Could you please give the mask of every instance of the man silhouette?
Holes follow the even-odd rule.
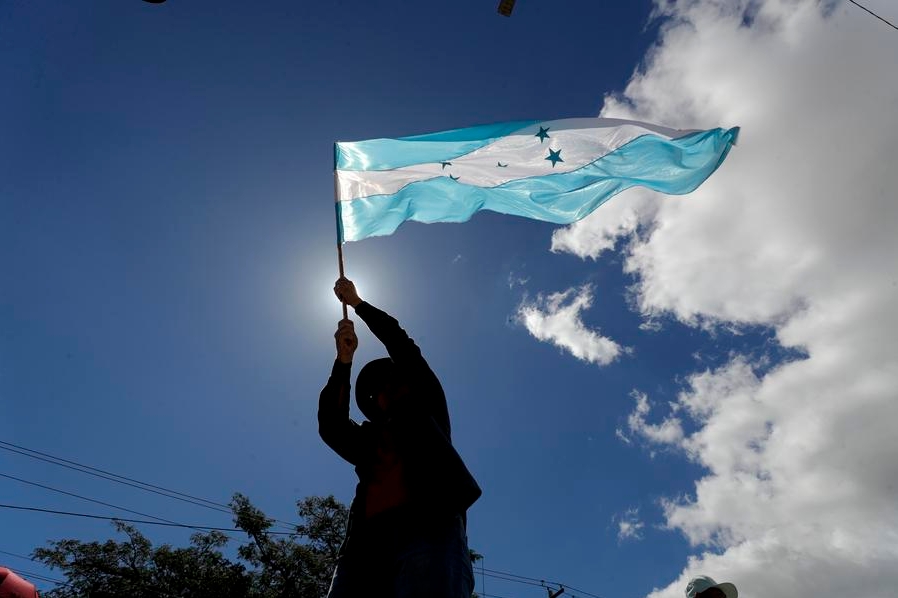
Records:
[[[394,318],[360,299],[352,281],[341,277],[333,287],[337,298],[351,307],[387,349],[389,357],[371,361],[360,370],[356,383],[356,402],[367,420],[360,425],[349,418],[350,367],[359,342],[350,319],[341,320],[335,333],[337,356],[329,379],[320,396],[318,416],[320,435],[326,444],[355,467],[358,479],[345,536],[331,584],[328,598],[470,598],[473,588],[473,576],[466,535],[466,512],[482,492],[452,445],[448,410],[443,388],[416,345]]]

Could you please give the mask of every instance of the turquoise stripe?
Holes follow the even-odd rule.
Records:
[[[428,163],[452,160],[485,146],[502,137],[507,136],[541,121],[517,121],[484,125],[394,139],[377,139],[354,142],[339,142],[334,145],[335,169],[344,170],[388,170],[421,163]]]
[[[368,237],[392,234],[406,219],[427,223],[468,221],[478,210],[487,210],[560,224],[569,224],[585,217],[610,198],[629,187],[641,186],[668,194],[684,194],[693,191],[719,167],[738,136],[738,128],[726,130],[718,128],[670,140],[653,135],[643,135],[593,162],[574,171],[515,180],[490,188],[467,185],[442,176],[409,184],[395,194],[373,196],[341,202],[338,209],[348,234],[344,241],[357,241]]]

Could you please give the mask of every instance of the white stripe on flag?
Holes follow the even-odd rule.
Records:
[[[641,122],[616,119],[580,118],[546,121],[530,126],[462,156],[443,162],[422,163],[389,170],[337,170],[337,200],[348,201],[372,196],[393,194],[409,184],[434,178],[451,176],[460,183],[482,187],[493,187],[517,179],[572,171],[587,165],[645,134],[653,134],[668,139],[676,138],[693,132],[693,130],[677,130]],[[560,161],[549,161],[550,149],[559,153]],[[537,135],[541,128],[547,130],[548,138],[542,139]]]

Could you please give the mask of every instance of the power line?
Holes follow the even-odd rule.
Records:
[[[894,29],[898,30],[898,26],[897,26],[860,4],[854,0],[850,0],[848,1],[865,11],[876,18],[882,21]]]
[[[602,598],[601,596],[587,592],[585,591],[566,584],[560,584],[565,588],[572,591],[577,593],[582,594],[591,598]]]
[[[19,482],[83,500],[97,504],[145,517],[149,517],[156,520],[172,524],[176,523],[170,520],[130,509],[109,503],[70,492],[35,482],[27,480],[6,474],[0,472],[0,477],[11,479]]]
[[[18,574],[20,573],[26,576],[61,585],[69,585],[62,580],[56,579],[40,573],[32,572],[21,569],[15,569],[14,572]]]
[[[515,579],[514,577],[494,574],[486,572],[481,568],[479,571],[481,574],[494,579],[539,587],[543,588],[547,587],[547,582],[536,582],[519,579]],[[554,583],[549,585],[555,585]]]
[[[244,532],[237,528],[222,528],[207,526],[198,526],[156,521],[129,519],[63,511],[14,505],[0,504],[0,508],[4,508],[50,514],[62,515],[111,521],[120,521],[126,523],[130,523],[174,527],[188,528],[200,531]],[[71,584],[36,574],[27,574],[36,579],[53,583],[69,586]],[[37,562],[35,559],[4,551],[0,551],[5,554]],[[165,598],[175,598],[169,595],[150,588],[156,595]],[[266,532],[275,535],[296,535],[289,532],[276,532]]]
[[[55,457],[45,458],[41,453],[34,455],[24,452],[31,449],[17,450],[4,445],[8,444],[0,440],[0,450],[4,450],[79,472],[149,492],[209,509],[231,514],[230,510],[224,505],[220,505],[204,499],[191,497],[187,498],[175,495],[175,491],[158,490],[142,483],[132,483],[128,480],[115,477],[100,472],[90,471],[88,466],[72,465],[52,460],[65,461]]]
[[[546,583],[550,583],[554,585],[561,585],[544,579],[539,579],[515,574],[498,570],[488,569],[484,567],[480,568],[489,573],[499,574],[506,575],[510,577],[514,577],[533,582],[536,582],[544,584]]]
[[[29,579],[34,578],[49,583],[53,583],[59,585],[70,585],[65,582],[48,577],[44,575],[26,571],[22,569],[16,568],[12,572],[25,574]],[[0,554],[2,554],[29,561],[37,563],[42,563],[36,559],[15,553],[3,550],[0,550]]]
[[[65,586],[70,585],[65,583],[59,583],[47,577],[32,574],[26,577],[30,581],[36,581],[35,587],[40,593],[47,591],[48,587],[41,587],[41,583],[42,584],[48,585],[50,591],[55,590],[59,585]]]
[[[14,572],[26,576],[27,580],[35,579],[47,583],[51,583],[60,586],[72,587],[71,583],[42,574],[21,569],[15,569]],[[152,588],[146,588],[150,591],[164,598],[175,598],[167,594],[164,594]],[[4,551],[0,551],[1,552],[22,558],[27,558],[20,555],[16,555],[12,553],[7,553]],[[27,559],[36,562],[40,562],[33,559]]]
[[[496,576],[501,575],[514,579],[505,579],[505,581],[509,581],[544,587],[548,585],[556,586],[564,588],[591,598],[601,598],[603,597],[577,588],[563,582],[536,578],[518,575],[513,573],[479,567],[480,571],[493,578],[502,579]]]
[[[60,583],[51,578],[39,575],[29,574],[27,578],[29,580],[36,580],[45,584],[51,584],[55,586],[60,586],[58,585],[66,586],[70,585],[64,582]],[[44,591],[44,588],[38,588],[40,591]],[[50,589],[56,589],[55,588]]]
[[[198,506],[232,515],[233,511],[228,505],[139,480],[40,451],[5,441],[0,440],[0,449],[103,479]],[[291,529],[296,528],[297,524],[276,519],[271,520]]]
[[[225,511],[226,505],[144,482],[31,449],[0,440],[0,449],[5,450],[115,482],[218,511]],[[12,505],[0,505],[0,507],[52,514],[143,524],[192,529],[199,531],[244,532],[240,529],[197,525],[180,524],[163,518],[122,507],[6,474],[0,473],[0,477],[6,478],[123,511],[157,520],[152,521],[120,518]],[[550,585],[566,588],[592,598],[602,597],[560,582],[523,576],[507,572],[479,567],[481,574],[495,579],[539,587]],[[292,532],[269,531],[268,534],[283,535],[296,535]],[[293,528],[294,524],[274,519]]]
[[[481,568],[480,572],[481,574],[491,578],[503,581],[517,583],[537,587],[551,591],[555,591],[561,589],[569,590],[573,588],[559,582],[555,582],[543,581],[538,583],[534,581],[530,581],[523,579],[515,579],[515,577],[523,577],[521,576],[515,576],[512,574],[507,574],[510,576],[499,575],[484,572]],[[567,593],[572,598],[577,598],[577,595],[573,593]],[[589,594],[585,592],[580,592],[584,594]]]
[[[210,526],[180,524],[175,522],[140,520],[105,516],[16,505],[0,504],[0,508],[19,510],[42,513],[102,520],[180,528],[188,528],[200,531],[241,532],[245,531],[238,528],[226,528]],[[593,598],[602,598],[601,596],[577,588],[565,583],[524,576],[509,572],[478,567],[472,567],[475,571],[491,578],[503,581],[544,588],[551,586],[563,587],[568,590]],[[6,551],[0,550],[0,554],[5,554],[23,559],[38,562],[32,558]],[[489,598],[504,598],[502,597],[481,592],[480,595]],[[289,532],[267,532],[276,535],[296,535]]]
[[[194,529],[197,531],[209,531],[205,526],[200,527],[182,524],[160,517],[116,505],[81,495],[6,474],[0,473],[0,477],[11,479],[19,482],[37,487],[90,502],[141,516],[150,518],[173,527],[180,527]],[[220,531],[243,531],[235,528],[230,529],[226,528],[220,528]],[[108,520],[115,520],[126,521],[125,519],[109,517]],[[236,540],[234,537],[228,536],[229,540]],[[101,518],[99,515],[92,518]],[[24,509],[27,510],[38,510],[36,509]]]
[[[0,554],[4,554],[10,556],[34,562],[37,562],[33,558],[6,551],[2,550],[0,550]]]
[[[115,478],[111,480],[120,483],[128,482],[147,488],[140,488],[145,490],[152,489],[167,493],[195,501],[206,503],[211,507],[224,509],[229,513],[231,512],[228,505],[177,491],[104,470],[67,459],[5,441],[0,440],[0,448],[37,459],[72,469],[76,469],[85,473],[106,479]]]
[[[68,583],[48,576],[44,574],[28,571],[20,568],[16,568],[11,570],[18,574],[22,574],[29,578],[34,578],[43,581],[60,585],[69,585]],[[0,554],[4,554],[37,563],[41,562],[33,558],[2,550],[0,550]]]
[[[53,579],[43,575],[30,572],[17,568],[11,570],[16,573],[21,573],[26,575],[30,578],[33,578],[50,583],[68,585],[64,582]],[[0,554],[2,554],[29,561],[37,563],[41,563],[36,559],[15,553],[3,550],[0,550]]]
[[[73,512],[16,505],[4,504],[0,504],[0,508],[10,509],[42,513],[77,517],[111,521],[120,521],[126,523],[153,525],[168,527],[183,528],[187,528],[202,531],[244,532],[244,530],[237,528],[227,528],[210,526],[194,525],[190,525],[164,521],[156,521],[132,519]],[[277,535],[297,535],[291,532],[269,531],[268,534]]]

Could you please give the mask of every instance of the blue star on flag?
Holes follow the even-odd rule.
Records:
[[[550,138],[550,137],[547,132],[550,128],[551,127],[544,127],[540,126],[539,130],[540,129],[538,133],[534,135],[540,138],[541,144],[545,139]]]
[[[544,159],[551,161],[554,169],[557,162],[564,162],[560,155],[561,149],[555,150],[549,149],[549,155]]]

